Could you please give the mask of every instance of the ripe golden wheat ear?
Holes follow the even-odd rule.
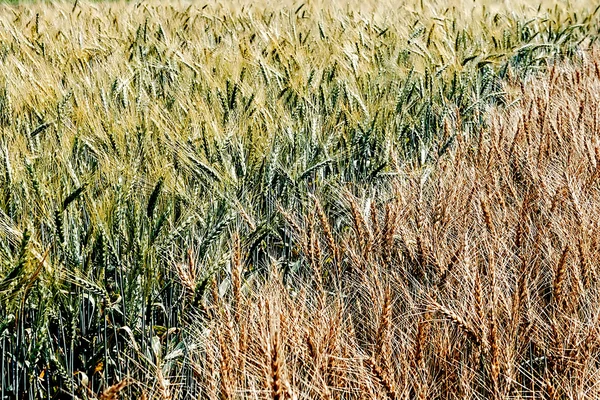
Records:
[[[100,400],[115,400],[119,398],[119,393],[125,389],[125,388],[131,384],[130,379],[126,378],[119,382],[105,389],[100,396]]]

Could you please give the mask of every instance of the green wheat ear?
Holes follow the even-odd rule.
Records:
[[[163,185],[164,181],[164,177],[161,177],[156,184],[149,198],[146,210],[146,214],[149,219],[153,219],[154,211],[156,207],[159,195],[160,195]]]
[[[62,204],[62,211],[66,210],[67,207],[78,198],[82,195],[86,188],[87,184],[84,184],[75,190],[70,194],[65,199]]]
[[[30,231],[26,229],[23,234],[19,247],[18,255],[14,266],[6,276],[0,282],[0,291],[5,290],[16,280],[23,271],[27,261],[27,248],[29,244],[31,237],[29,232]]]

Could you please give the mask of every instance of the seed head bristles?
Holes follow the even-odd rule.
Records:
[[[515,238],[515,246],[516,250],[520,252],[523,245],[524,238],[525,234],[526,224],[527,223],[526,218],[527,214],[529,210],[530,203],[532,199],[532,195],[528,193],[522,204],[517,222]],[[504,206],[503,209],[507,209]]]
[[[527,300],[527,270],[526,268],[527,264],[525,260],[523,260],[519,278],[517,283],[517,287],[513,296],[512,302],[511,313],[511,317],[512,331],[513,335],[516,335],[523,317],[523,310],[525,309]]]
[[[580,274],[582,278],[583,288],[588,289],[592,280],[593,271],[590,267],[586,256],[586,252],[584,246],[581,236],[577,241],[577,247],[578,253]]]
[[[457,250],[453,254],[445,268],[440,272],[440,274],[437,285],[439,289],[444,286],[446,282],[448,277],[452,272],[452,271],[462,255],[465,245],[462,241]]]
[[[476,265],[475,267],[474,275],[474,296],[475,300],[474,303],[475,309],[475,313],[478,318],[478,323],[483,323],[484,319],[483,308],[483,296],[482,292],[481,279],[479,269]]]
[[[565,276],[567,256],[570,250],[569,245],[566,245],[562,253],[558,263],[555,271],[555,275],[553,285],[553,296],[556,304],[559,305],[562,303],[563,297],[563,287]]]

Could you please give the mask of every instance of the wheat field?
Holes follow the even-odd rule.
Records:
[[[221,0],[209,3],[167,2],[31,2],[0,4],[0,399],[392,399],[600,399],[600,77],[600,8],[591,2],[525,1],[314,1],[277,3]]]

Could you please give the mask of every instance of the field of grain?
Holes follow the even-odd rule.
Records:
[[[447,0],[344,2],[238,2],[223,0],[215,3],[89,2],[0,4],[0,399],[384,399],[600,399],[600,48],[600,10],[589,2],[462,2]]]

